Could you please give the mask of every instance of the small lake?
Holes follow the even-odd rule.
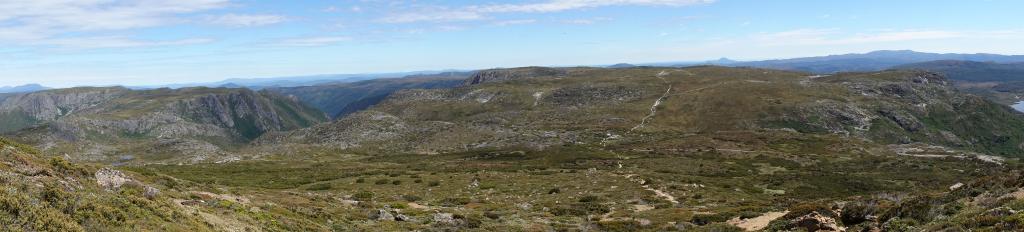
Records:
[[[1020,101],[1012,105],[1012,109],[1013,108],[1018,111],[1023,112],[1024,112],[1024,101]]]

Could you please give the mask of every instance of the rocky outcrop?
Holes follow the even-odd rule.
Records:
[[[57,90],[45,91],[23,94],[13,95],[4,99],[0,104],[0,111],[13,111],[17,110],[22,111],[40,121],[49,120],[54,120],[62,116],[66,116],[78,110],[100,104],[128,93],[130,90],[119,87],[113,88],[77,88]]]
[[[501,69],[496,69],[479,71],[464,82],[463,85],[474,85],[486,83],[499,82],[524,79],[542,77],[554,77],[563,76],[568,73],[566,70],[562,69],[542,67],[523,67],[525,68]]]
[[[120,156],[122,151],[131,150],[135,152],[144,151],[149,154],[182,154],[184,160],[222,160],[217,157],[226,156],[216,144],[245,143],[268,132],[292,130],[306,127],[325,121],[326,115],[291,98],[268,92],[259,92],[246,89],[226,89],[192,88],[175,90],[163,89],[135,91],[120,88],[86,89],[53,90],[15,96],[6,99],[3,103],[6,108],[32,113],[38,121],[37,126],[17,132],[22,137],[45,148],[58,147],[70,147],[80,154],[76,159],[102,161],[101,156]],[[133,143],[120,143],[126,139],[131,139]]]
[[[123,173],[119,171],[108,168],[104,168],[97,171],[94,176],[98,185],[108,190],[117,190],[123,185],[132,181],[128,176]]]

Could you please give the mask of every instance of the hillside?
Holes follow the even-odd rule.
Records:
[[[338,118],[367,108],[378,103],[392,93],[404,89],[424,89],[449,88],[459,85],[464,78],[468,77],[470,73],[441,73],[443,74],[410,76],[403,78],[390,78],[362,81],[351,83],[339,83],[287,88],[271,88],[267,90],[279,93],[288,96],[293,96],[301,101],[326,113],[333,118]]]
[[[264,140],[331,145],[336,148],[382,150],[393,152],[437,153],[485,148],[558,146],[568,144],[606,145],[644,143],[690,134],[703,134],[731,131],[793,130],[801,133],[842,135],[870,140],[885,144],[926,143],[1015,156],[1021,154],[1022,132],[1010,128],[1024,125],[1024,119],[1010,109],[975,96],[959,93],[942,77],[931,73],[911,71],[892,71],[873,73],[852,73],[823,77],[803,73],[757,69],[712,67],[696,67],[681,69],[649,68],[620,69],[572,68],[558,69],[534,68],[482,71],[466,81],[466,86],[452,89],[399,91],[377,106],[333,122],[293,132],[288,135],[273,134]]]
[[[90,231],[129,230],[171,230],[214,231],[201,218],[181,210],[156,188],[142,183],[126,180],[123,173],[107,169],[101,171],[94,167],[72,164],[62,158],[43,159],[34,149],[0,138],[0,171],[3,175],[3,180],[0,184],[5,191],[0,191],[0,221],[4,230],[19,231]]]
[[[165,89],[134,91],[123,88],[73,88],[46,91],[10,96],[0,101],[0,113],[8,118],[0,127],[20,140],[38,145],[49,152],[78,154],[74,159],[101,161],[128,161],[138,158],[188,160],[223,159],[222,149],[240,146],[267,132],[291,130],[310,126],[326,120],[324,114],[293,99],[268,92],[258,92],[245,89],[225,89],[191,88],[177,90]]]

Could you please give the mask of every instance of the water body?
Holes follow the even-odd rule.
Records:
[[[1024,101],[1020,101],[1016,103],[1011,107],[1018,111],[1023,112],[1024,112]]]

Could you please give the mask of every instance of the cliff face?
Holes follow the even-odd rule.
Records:
[[[78,109],[89,107],[105,102],[129,92],[129,90],[124,88],[76,88],[64,90],[47,91],[15,95],[5,98],[0,104],[0,111],[6,111],[21,110],[38,120],[53,120],[57,118],[71,113]]]
[[[12,127],[19,137],[44,148],[79,153],[83,159],[98,160],[140,149],[159,154],[146,147],[169,143],[176,144],[193,144],[195,149],[177,146],[175,151],[193,156],[216,157],[224,152],[209,147],[230,147],[246,143],[250,140],[270,131],[282,131],[302,128],[326,121],[324,114],[293,99],[269,92],[257,92],[246,89],[215,89],[197,88],[176,90],[163,89],[142,91],[132,91],[124,89],[80,89],[47,91],[15,96],[4,100],[6,110],[28,116],[31,122],[19,127]]]
[[[488,83],[523,79],[527,78],[550,77],[564,76],[568,74],[568,70],[562,69],[542,67],[523,67],[525,68],[501,69],[495,69],[479,71],[468,79],[463,82],[463,85],[472,85]]]

